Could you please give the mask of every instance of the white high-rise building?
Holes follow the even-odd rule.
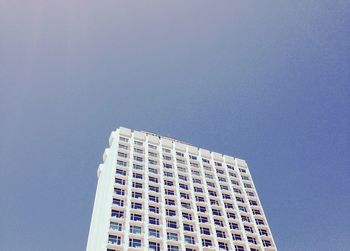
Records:
[[[199,148],[174,139],[157,135],[153,133],[132,130],[121,127],[111,133],[109,144],[103,155],[103,162],[99,167],[97,173],[98,181],[87,247],[87,251],[165,250],[170,251],[201,251],[218,250],[247,251],[268,251],[277,250],[268,224],[249,171],[246,162],[240,159]]]

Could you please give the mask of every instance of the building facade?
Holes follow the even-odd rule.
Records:
[[[261,204],[253,183],[249,170],[245,161],[240,159],[195,147],[189,144],[148,132],[136,131],[121,127],[111,133],[109,144],[103,155],[103,162],[99,167],[97,173],[98,181],[87,246],[87,251],[137,251],[141,250],[194,251],[228,250],[237,251],[268,251],[277,250]]]

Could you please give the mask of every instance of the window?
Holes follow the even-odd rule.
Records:
[[[255,196],[254,192],[247,191],[247,195],[253,197]]]
[[[160,238],[160,234],[159,230],[153,229],[149,229],[149,236],[153,237]]]
[[[222,163],[218,162],[214,162],[215,164],[215,166],[217,166],[221,167],[222,165]]]
[[[190,165],[193,167],[198,167],[200,166],[196,163],[190,162]],[[199,175],[198,173],[197,175]]]
[[[223,221],[216,219],[214,219],[214,224],[218,226],[223,227],[224,226]]]
[[[172,245],[168,245],[167,247],[167,251],[179,251],[179,247],[177,246]]]
[[[173,174],[170,172],[168,172],[164,171],[164,176],[169,177],[173,177]]]
[[[264,247],[268,247],[272,246],[271,241],[267,240],[262,240],[263,244]]]
[[[138,156],[134,156],[133,159],[136,161],[143,162],[143,158]]]
[[[188,231],[193,232],[193,226],[189,224],[183,224],[184,230],[184,231]]]
[[[236,218],[235,214],[231,212],[227,212],[227,218],[235,219]]]
[[[191,204],[189,203],[181,202],[181,206],[184,208],[189,209],[191,209]]]
[[[158,179],[156,177],[150,176],[149,177],[149,181],[151,182],[158,183]]]
[[[134,192],[132,192],[132,197],[134,198],[138,198],[136,199],[141,198],[142,198],[142,193]]]
[[[250,180],[248,176],[246,176],[242,175],[242,180]]]
[[[207,181],[207,185],[211,187],[215,187],[215,183]]]
[[[220,188],[223,190],[227,190],[228,191],[229,190],[228,186],[222,185],[220,185]]]
[[[262,236],[268,236],[268,234],[267,230],[263,229],[259,229],[259,234]]]
[[[247,173],[245,172],[247,171],[241,168],[239,168],[239,171],[243,173]]]
[[[194,178],[192,179],[194,184],[201,184],[202,182],[200,179]]]
[[[166,209],[166,216],[176,216],[176,211],[174,210]]]
[[[234,188],[233,187],[233,191],[236,193],[242,194],[241,190]]]
[[[148,147],[151,149],[157,150],[157,146],[149,144],[148,143]]]
[[[224,174],[224,171],[220,169],[216,169],[216,172],[219,174]],[[222,177],[218,177],[219,181],[227,182],[225,181],[227,181],[226,178]]]
[[[198,216],[198,220],[200,223],[204,223],[208,222],[208,218],[204,216]]]
[[[260,210],[254,209],[252,209],[253,214],[256,215],[260,215],[261,214]]]
[[[183,175],[178,175],[179,180],[187,181],[187,177]]]
[[[173,190],[165,189],[165,194],[168,195],[175,195],[175,192]]]
[[[125,176],[126,175],[126,171],[124,170],[116,169],[116,174],[122,175]]]
[[[217,237],[222,238],[226,238],[226,233],[225,232],[220,230],[216,230],[216,233]]]
[[[119,178],[115,178],[115,183],[123,185],[125,185],[125,180]]]
[[[149,159],[148,163],[153,165],[157,165],[159,163],[155,160]]]
[[[141,240],[137,239],[131,239],[130,237],[129,242],[129,247],[137,248],[141,248]]]
[[[166,206],[167,205],[175,205],[175,200],[169,199],[165,199]]]
[[[141,234],[141,227],[137,226],[130,226],[130,233],[137,234]]]
[[[150,204],[149,209],[149,211],[157,214],[159,213],[159,208],[155,206],[151,206]]]
[[[166,153],[171,153],[171,150],[166,148],[162,148],[162,151]]]
[[[116,218],[120,218],[124,217],[124,212],[122,211],[112,210],[111,215],[112,217]]]
[[[163,159],[166,160],[171,161],[172,158],[170,156],[164,155],[163,154]]]
[[[128,150],[128,146],[120,144],[119,143],[119,148],[126,150]]]
[[[219,202],[217,200],[211,199],[210,200],[210,204],[213,205],[219,205]]]
[[[247,236],[247,238],[249,243],[257,244],[256,239],[250,236]]]
[[[246,207],[241,206],[239,205],[238,207],[240,211],[247,212],[247,211]]]
[[[127,154],[122,152],[118,152],[118,156],[121,157],[126,158],[129,156]]]
[[[143,146],[143,142],[135,140],[134,143],[134,144],[139,146]]]
[[[167,163],[163,163],[163,167],[168,169],[172,169],[172,165]]]
[[[257,201],[251,200],[249,200],[249,201],[250,205],[255,206],[259,205],[257,203]]]
[[[195,244],[195,238],[194,237],[185,235],[184,238],[186,243],[193,244]]]
[[[253,229],[252,228],[252,227],[244,225],[245,232],[246,231],[252,233],[254,233]]]
[[[232,234],[233,241],[234,240],[242,240],[242,238],[240,234]]]
[[[239,227],[238,224],[230,222],[229,224],[230,228],[231,229],[236,230],[237,229],[238,231]]]
[[[168,186],[173,186],[174,185],[172,181],[164,180],[164,184]]]
[[[144,152],[142,149],[134,148],[134,152],[137,153],[143,154]]]
[[[219,245],[220,250],[229,250],[228,247],[227,243],[221,242],[218,243]]]
[[[150,191],[159,192],[159,188],[154,186],[149,185],[149,189]]]
[[[205,201],[204,197],[199,196],[195,196],[197,202],[205,202]]]
[[[158,157],[158,154],[153,152],[148,152],[149,156],[152,157]]]
[[[250,218],[247,216],[241,215],[241,218],[243,222],[250,222]]]
[[[193,160],[197,160],[197,157],[192,155],[189,155],[189,158]]]
[[[206,212],[206,207],[202,206],[197,206],[197,211],[202,212],[206,213],[204,212]]]
[[[173,221],[171,221],[167,220],[167,227],[172,228],[177,228],[177,222]]]
[[[183,218],[188,220],[192,220],[192,215],[191,214],[182,212],[182,214]]]
[[[176,152],[176,155],[182,157],[184,157],[184,153],[178,152]]]
[[[239,182],[235,180],[231,180],[231,183],[234,185],[239,186]]]
[[[157,174],[158,174],[158,170],[154,168],[150,168],[148,169],[150,173]]]
[[[214,196],[216,197],[217,195],[218,194],[214,191],[208,190],[209,194],[209,195]]]
[[[117,160],[117,165],[122,166],[126,166],[129,164],[124,161],[118,160]]]
[[[124,142],[128,142],[130,140],[127,138],[123,137],[119,137],[119,140]]]
[[[263,220],[261,219],[257,219],[255,220],[257,225],[265,225]]]
[[[210,161],[208,159],[202,158],[202,160],[204,163],[208,163],[209,165]]]
[[[142,165],[134,164],[133,163],[133,168],[136,170],[143,170],[143,166]]]
[[[159,198],[157,196],[149,195],[149,201],[157,202],[158,203],[159,202]]]
[[[160,251],[160,244],[155,242],[149,242],[149,251]]]
[[[131,214],[130,216],[130,220],[135,221],[142,221],[142,216],[138,214]]]
[[[194,187],[194,191],[199,193],[203,193],[203,189],[202,188]]]
[[[244,203],[244,199],[240,197],[236,197],[236,200],[239,202]]]
[[[247,183],[244,183],[244,187],[247,188],[252,188],[252,185]]]
[[[122,196],[125,195],[125,190],[118,188],[114,188],[114,192],[115,194],[122,195]]]
[[[202,240],[202,246],[207,247],[211,247],[212,245],[212,241],[211,240],[203,239]]]
[[[177,233],[175,233],[167,232],[167,240],[169,240],[178,241],[178,237]]]
[[[233,204],[231,203],[224,203],[225,208],[229,208],[233,209]]]
[[[217,209],[212,209],[213,216],[214,215],[221,216],[221,211]]]
[[[143,175],[138,173],[133,173],[133,178],[139,179],[143,179]]]
[[[122,224],[121,223],[111,222],[110,223],[110,229],[117,231],[121,231],[122,229]]]
[[[245,251],[243,246],[237,245],[235,245],[235,251]]]
[[[206,173],[205,172],[205,177],[211,179],[213,179],[213,175]]]
[[[204,170],[208,171],[212,171],[212,168],[208,166],[204,166]]]
[[[231,196],[228,194],[223,193],[222,195],[223,199],[231,199]]]
[[[187,173],[187,169],[183,167],[178,167],[178,171],[180,171],[186,173]]]
[[[180,197],[185,199],[189,199],[189,194],[184,193],[180,193]]]
[[[210,235],[210,229],[205,227],[200,227],[200,232],[201,234]]]
[[[120,199],[117,199],[113,198],[113,204],[119,206],[124,206],[124,201]]]
[[[131,207],[134,209],[141,209],[142,211],[142,204],[141,203],[131,202]]]
[[[154,217],[149,217],[149,224],[159,225],[159,219],[158,219]]]
[[[142,183],[134,182],[132,183],[132,187],[137,188],[143,189],[141,188],[143,187]]]
[[[121,238],[120,236],[110,235],[109,234],[108,243],[118,245],[122,244],[121,243]]]
[[[189,185],[183,184],[179,183],[181,184],[179,184],[180,188],[187,190],[189,189],[188,186]]]

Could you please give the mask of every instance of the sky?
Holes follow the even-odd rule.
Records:
[[[206,1],[158,1],[86,0],[38,1],[0,0],[0,247],[3,251],[85,250],[97,182],[96,171],[108,142],[110,132],[121,126],[139,130],[146,130],[173,137],[203,148],[245,159],[248,163],[279,251],[350,250],[350,103],[350,2],[345,0],[257,1]]]

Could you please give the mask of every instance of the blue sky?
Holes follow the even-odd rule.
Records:
[[[201,147],[239,157],[247,160],[277,244],[281,251],[350,250],[350,170],[350,59],[349,1],[343,1],[121,1],[23,1],[2,1],[0,5],[0,209],[0,248],[7,251],[68,250],[85,250],[96,185],[96,171],[111,131],[120,126],[151,131],[177,138]]]

